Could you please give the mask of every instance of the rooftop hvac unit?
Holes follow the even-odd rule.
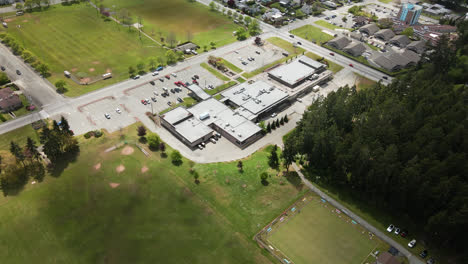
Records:
[[[276,88],[273,86],[268,89],[271,91],[272,91]]]
[[[238,137],[242,137],[242,135],[240,134],[238,134]]]
[[[227,127],[231,125],[228,123],[225,124],[226,128]]]
[[[231,129],[232,132],[235,132],[235,129]]]

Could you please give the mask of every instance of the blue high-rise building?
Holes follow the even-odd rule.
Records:
[[[409,3],[404,3],[406,4],[402,4],[402,5],[399,12],[397,16],[399,20],[405,22],[406,24],[413,25],[417,23],[420,16],[422,12],[422,7],[418,5],[416,5]]]

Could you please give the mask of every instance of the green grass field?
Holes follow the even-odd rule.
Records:
[[[171,31],[175,34],[179,42],[184,42],[190,40],[202,47],[206,44],[209,48],[212,41],[218,47],[237,41],[232,32],[238,28],[232,21],[218,12],[210,11],[208,7],[196,2],[192,3],[186,0],[105,0],[103,4],[117,11],[116,17],[119,18],[119,13],[123,10],[129,11],[135,22],[141,17],[144,31],[160,41],[161,37],[166,38]]]
[[[334,38],[330,35],[322,32],[321,29],[311,25],[306,25],[301,27],[300,27],[291,31],[291,33],[300,37],[306,39],[310,41],[314,41],[318,44],[324,43]]]
[[[329,68],[328,69],[334,73],[336,73],[343,69],[344,67],[329,60],[325,59],[325,62],[326,60],[329,66]],[[305,55],[308,57],[313,59],[316,60],[321,58],[321,56],[319,56],[316,54],[311,52],[307,52]]]
[[[102,87],[128,78],[128,66],[135,66],[140,62],[147,62],[147,58],[151,56],[163,56],[166,51],[148,39],[144,38],[140,42],[136,30],[129,31],[113,22],[105,22],[99,15],[98,17],[95,9],[84,3],[70,6],[55,5],[44,11],[24,14],[24,16],[13,18],[8,29],[3,29],[15,37],[24,48],[30,51],[50,67],[52,75],[49,79],[53,84],[60,79],[67,80],[68,86],[67,96],[77,96]],[[86,78],[101,75],[110,70],[113,74],[113,78],[90,85],[79,85],[64,77],[63,71],[67,70],[77,76]]]
[[[22,192],[14,196],[0,197],[0,221],[2,225],[0,232],[0,255],[10,263],[26,263],[39,258],[42,263],[231,263],[272,263],[272,257],[264,253],[251,239],[259,226],[263,226],[303,192],[268,168],[267,162],[268,150],[261,150],[244,160],[244,172],[239,172],[236,166],[237,162],[206,164],[194,164],[194,169],[200,173],[200,183],[196,184],[189,170],[191,163],[184,158],[182,166],[171,165],[170,158],[162,158],[159,152],[154,152],[147,158],[133,145],[134,153],[123,156],[121,148],[106,154],[104,150],[123,140],[132,142],[136,140],[136,124],[124,129],[125,138],[121,138],[118,132],[87,140],[80,137],[81,152],[77,160],[73,162],[57,177],[47,176],[43,182],[33,185],[29,183]],[[268,186],[262,185],[258,174],[263,171],[268,171],[271,175]],[[115,169],[122,164],[126,169],[118,174]],[[121,184],[115,188],[110,187],[111,183]],[[170,154],[172,150],[168,148],[166,153]],[[147,166],[148,172],[142,171]]]
[[[323,204],[318,196],[313,196],[316,198],[308,203],[301,211],[279,227],[268,237],[268,241],[282,252],[292,261],[296,264],[319,263],[354,263],[358,264],[362,263],[375,248],[385,244],[375,237],[371,240],[366,232],[361,226],[352,224],[349,218],[342,214],[337,214],[334,207],[329,204]]]
[[[339,29],[349,29],[347,30],[353,31],[353,29],[346,28],[334,25],[324,20],[320,20],[313,22],[318,25],[332,30]]]

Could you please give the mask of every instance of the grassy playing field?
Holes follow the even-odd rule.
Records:
[[[105,22],[89,4],[82,3],[69,6],[53,5],[47,11],[36,12],[12,19],[9,23],[8,33],[14,36],[25,49],[29,50],[42,61],[49,65],[52,73],[50,80],[53,84],[59,79],[67,79],[69,89],[66,95],[71,96],[77,96],[115,82],[128,78],[128,66],[136,66],[140,61],[147,62],[147,57],[164,55],[165,50],[157,46],[148,39],[144,38],[140,42],[136,30],[129,31],[113,22]],[[105,81],[101,81],[93,85],[79,85],[70,80],[65,78],[63,72],[67,70],[77,76],[85,78],[90,78],[101,75],[109,71],[113,73],[113,78]]]
[[[141,16],[144,31],[152,36],[159,41],[161,37],[166,39],[170,32],[176,34],[177,41],[181,43],[190,40],[201,47],[205,45],[209,47],[211,42],[215,43],[217,47],[237,41],[232,32],[239,28],[234,23],[225,16],[218,12],[209,11],[209,8],[197,2],[190,2],[186,0],[106,0],[102,3],[107,7],[112,7],[111,10],[116,10],[116,17],[118,18],[122,12],[128,11],[136,23]]]
[[[180,167],[172,165],[169,158],[162,158],[159,152],[154,152],[147,158],[133,145],[128,149],[122,148],[104,154],[104,150],[123,140],[131,142],[136,139],[136,124],[123,131],[125,138],[120,138],[119,132],[96,139],[80,139],[81,153],[77,160],[69,165],[59,177],[46,176],[44,182],[33,185],[29,183],[17,196],[0,197],[0,238],[0,255],[10,263],[26,263],[33,259],[40,259],[42,263],[237,263],[271,263],[271,259],[253,242],[252,237],[258,226],[263,226],[301,194],[300,190],[268,169],[267,160],[268,150],[259,151],[244,161],[244,173],[239,172],[236,166],[237,162],[213,164],[191,164],[185,159]],[[268,186],[262,185],[258,174],[262,171],[268,171],[271,175]],[[192,165],[200,174],[200,183],[196,184],[188,169]]]
[[[335,208],[326,203],[322,203],[318,196],[314,196],[315,198],[306,205],[301,211],[279,227],[268,237],[268,241],[282,252],[292,261],[296,264],[317,263],[362,263],[375,248],[380,248],[383,243],[375,237],[370,239],[368,233],[361,226],[353,224],[350,221],[345,215],[336,213]]]
[[[311,25],[306,25],[301,27],[300,27],[291,31],[291,33],[300,37],[306,39],[310,41],[314,41],[319,45],[332,39],[333,39],[333,36],[329,35],[330,34],[323,33],[321,29]]]

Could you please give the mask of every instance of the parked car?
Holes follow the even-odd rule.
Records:
[[[297,43],[298,45],[302,45],[302,43],[298,41]]]
[[[426,258],[428,254],[428,251],[426,250],[424,250],[419,254],[421,258]]]
[[[292,38],[294,38],[294,35],[290,34],[289,36]]]
[[[221,138],[221,134],[219,133],[215,133],[215,135],[216,137]]]
[[[16,70],[17,75],[21,75],[21,72],[18,70]]]
[[[170,79],[170,76],[168,75],[165,76],[166,79]]]
[[[394,234],[399,235],[401,231],[400,228],[395,228],[394,233]]]
[[[170,107],[172,104],[171,102],[167,102],[167,103]]]
[[[349,65],[350,67],[354,67],[353,64],[350,63]]]
[[[199,76],[198,75],[194,75],[195,78],[198,79],[199,79]]]
[[[215,144],[216,144],[216,140],[212,137],[211,139],[210,137],[210,141]]]
[[[402,232],[401,230],[400,236],[402,237],[406,237],[408,233],[408,231],[407,230],[403,230]]]
[[[174,77],[177,77],[177,74],[176,73],[172,73],[170,74]]]
[[[328,53],[332,56],[334,56],[336,54],[332,53]]]
[[[0,66],[0,68],[3,72],[4,71],[7,69],[3,66]]]
[[[416,240],[415,239],[411,240],[408,244],[408,247],[413,248],[416,244]]]
[[[155,82],[153,81],[148,82],[152,85],[155,85]]]
[[[387,76],[383,76],[383,79],[388,80],[388,77]]]
[[[170,92],[174,94],[175,93],[174,89],[170,89]]]
[[[156,98],[155,97],[151,97],[151,99],[153,102],[157,102]]]
[[[198,85],[198,81],[196,80],[191,81],[193,82],[193,83]]]
[[[182,103],[183,101],[179,96],[177,99],[178,102]]]
[[[153,94],[156,96],[158,96],[158,93],[155,91],[153,91]]]
[[[392,232],[394,230],[395,226],[392,224],[390,224],[387,229],[387,232]]]
[[[112,117],[107,113],[104,114],[104,115],[106,119],[110,119]]]
[[[164,82],[164,79],[163,78],[159,78],[160,81],[163,82]]]
[[[244,65],[247,65],[248,63],[244,61],[242,61],[243,66]]]
[[[436,263],[435,259],[431,257],[426,263],[429,264],[435,264]]]
[[[272,113],[271,116],[273,118],[277,116],[277,114],[276,113]]]
[[[255,51],[256,54],[260,55],[261,54],[260,51]]]
[[[146,105],[147,104],[146,100],[142,99],[141,102],[142,104]]]
[[[121,114],[121,110],[118,108],[116,108],[116,112],[119,114]]]
[[[205,142],[201,142],[200,144],[203,148],[204,147],[206,146]]]
[[[152,76],[156,76],[160,73],[156,71],[152,73]]]
[[[336,18],[336,15],[332,15],[331,18]]]
[[[200,144],[196,146],[201,150],[203,149],[203,145],[202,147]]]
[[[160,66],[155,70],[158,71],[162,71],[164,69],[162,68],[164,67]]]

